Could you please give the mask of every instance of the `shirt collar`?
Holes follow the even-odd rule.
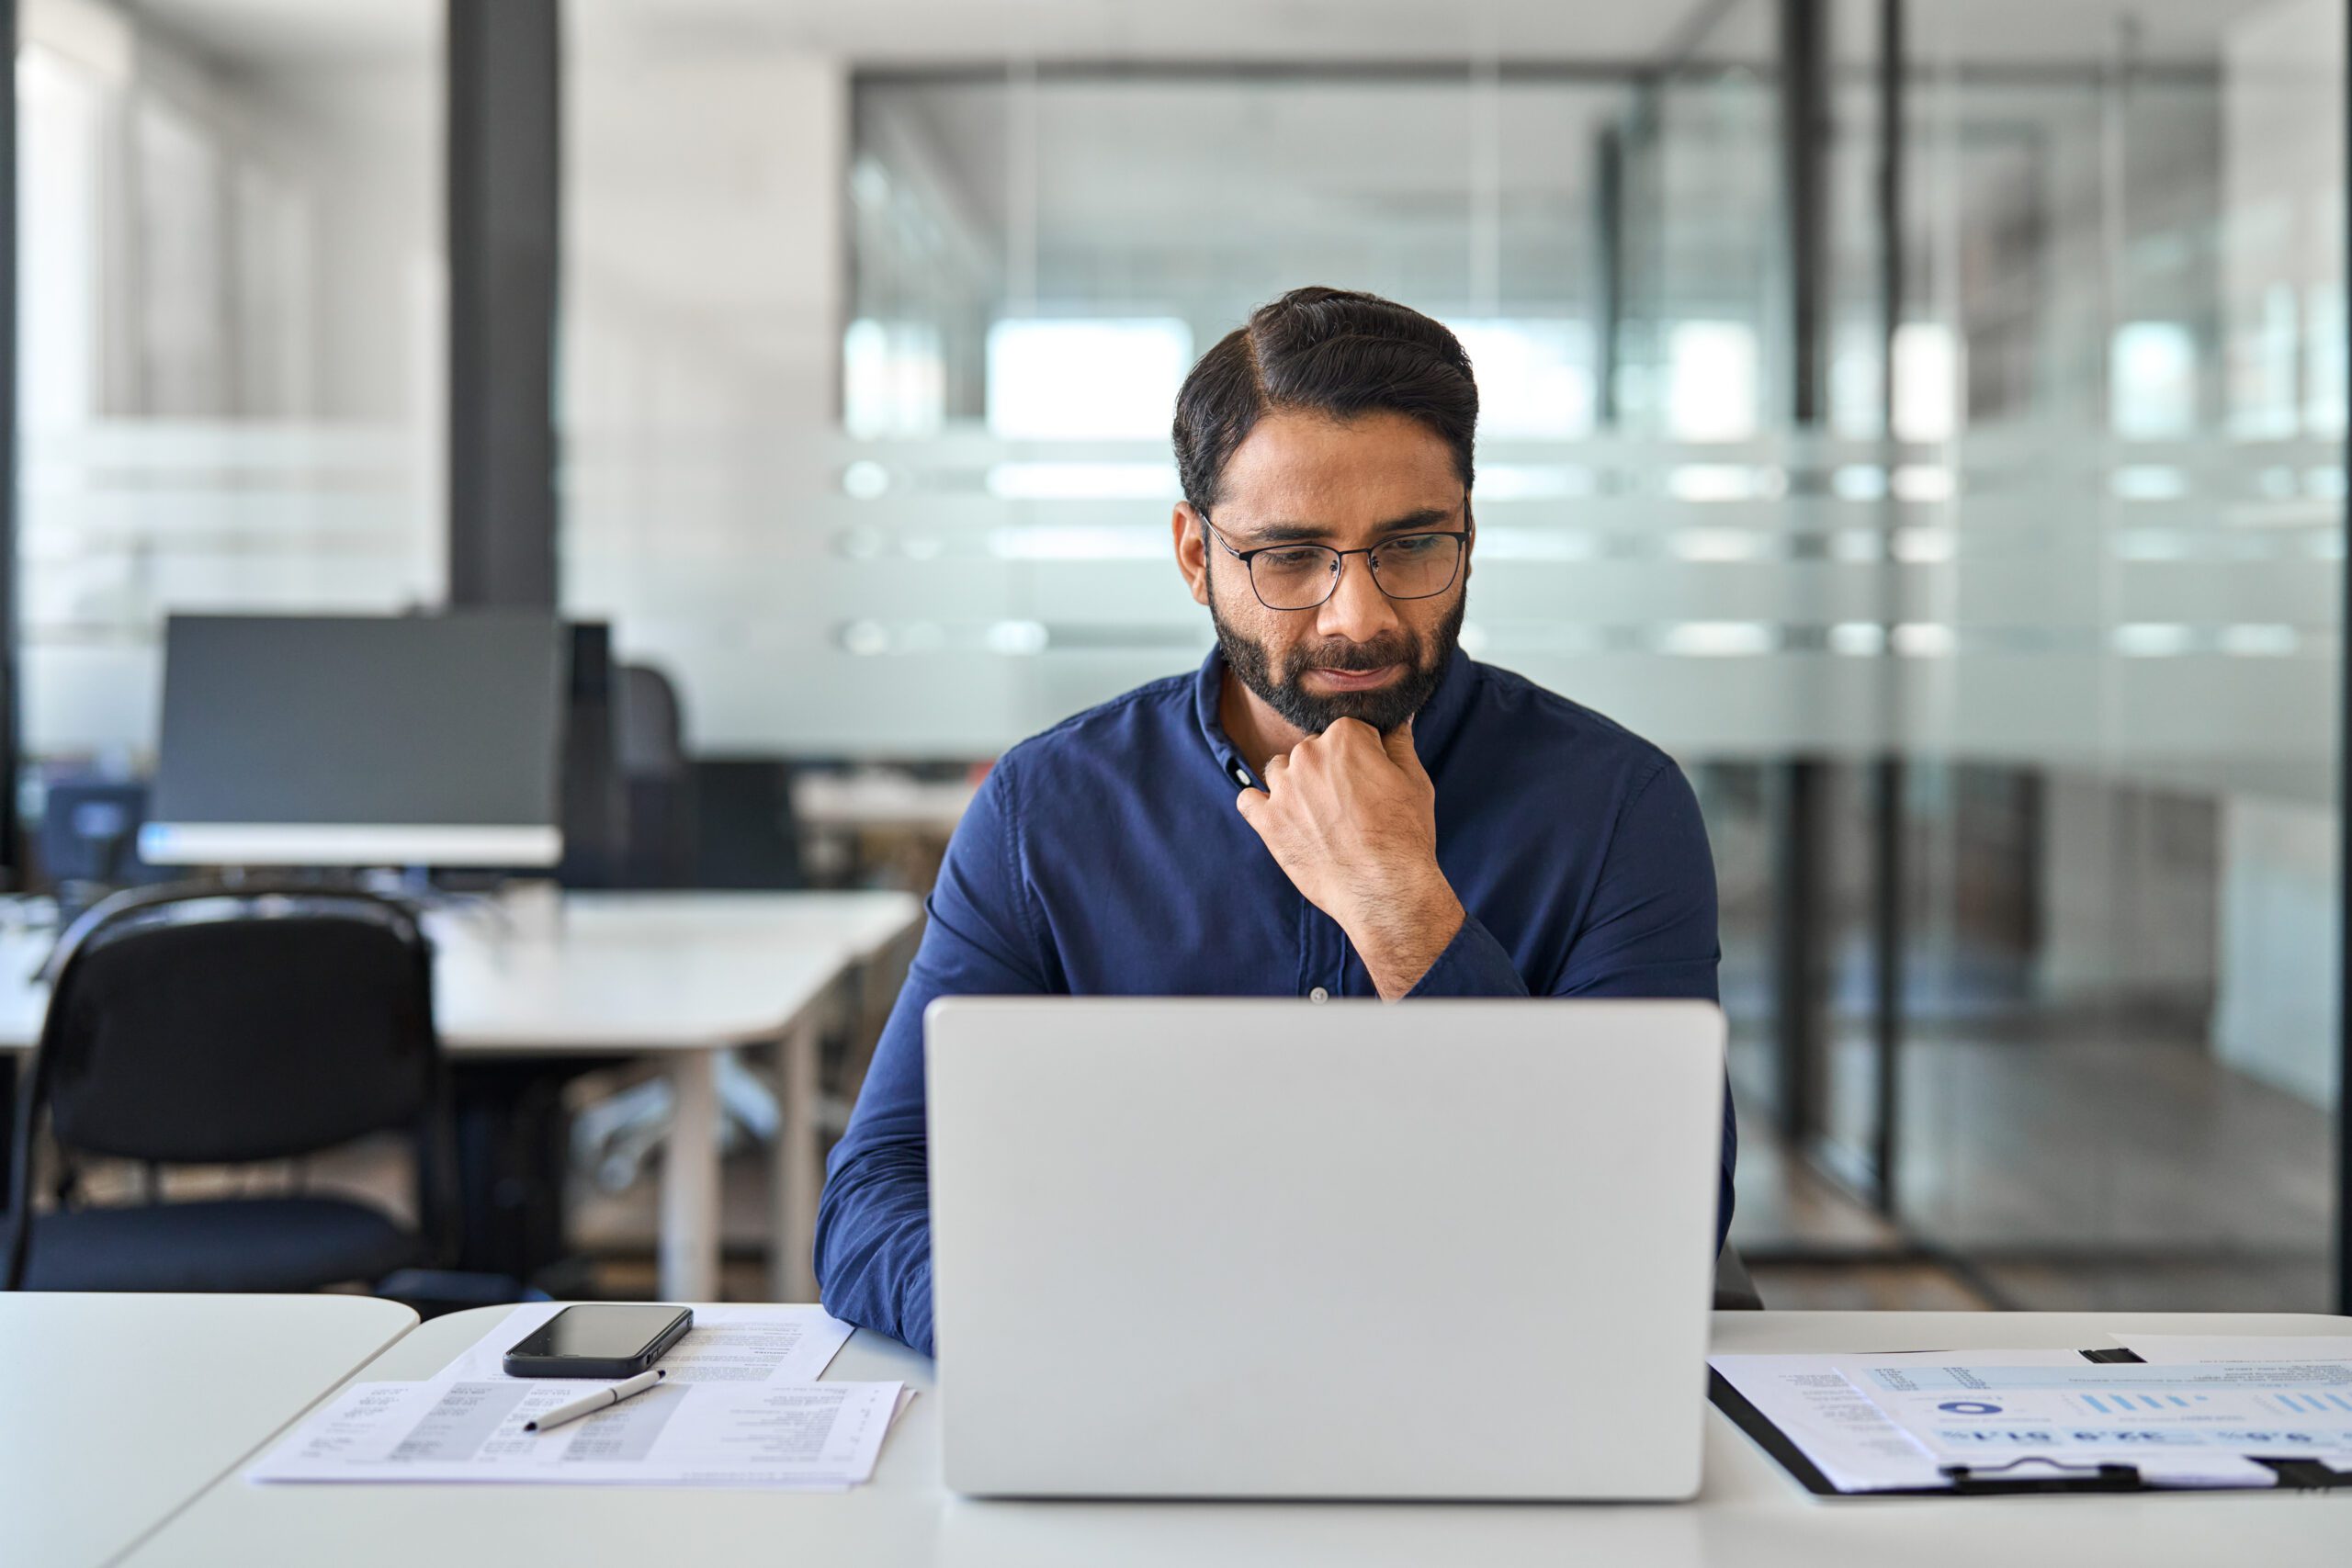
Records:
[[[1476,664],[1457,648],[1451,656],[1437,688],[1414,720],[1416,748],[1425,766],[1432,768],[1444,756],[1467,711],[1476,675]],[[1238,788],[1261,784],[1223,728],[1219,710],[1226,667],[1221,648],[1211,647],[1195,676],[1193,694],[1194,716],[1208,750],[1226,779]]]

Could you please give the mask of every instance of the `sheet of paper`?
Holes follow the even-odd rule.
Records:
[[[2130,1462],[2147,1478],[2177,1484],[2275,1484],[2275,1475],[2245,1456],[2319,1458],[2329,1461],[2352,1446],[2352,1366],[2231,1363],[2169,1366],[2076,1362],[2070,1366],[1884,1364],[1883,1359],[1846,1358],[1838,1368],[1873,1404],[1946,1462],[1999,1464],[2031,1454],[2074,1463]]]
[[[657,1363],[668,1371],[670,1383],[815,1382],[855,1330],[813,1305],[720,1304],[695,1306],[694,1327]],[[572,1303],[540,1303],[519,1306],[454,1362],[443,1375],[476,1380],[508,1381],[502,1365],[504,1352]]]
[[[1710,1364],[1800,1449],[1830,1483],[1843,1492],[1941,1484],[1933,1456],[1818,1356],[1725,1355],[1710,1358]]]
[[[868,1480],[904,1391],[902,1383],[797,1382],[729,1381],[664,1384],[594,1415],[539,1434],[523,1431],[524,1422],[577,1395],[583,1385],[570,1380],[472,1380],[447,1376],[427,1382],[355,1384],[312,1416],[246,1472],[256,1483],[450,1482],[751,1486],[837,1490]]]
[[[1937,1458],[1860,1392],[1837,1368],[1838,1358],[1820,1355],[1718,1355],[1709,1362],[1808,1457],[1832,1484],[1844,1492],[1945,1485]],[[2035,1360],[2082,1363],[2075,1351],[2018,1350],[1992,1353],[2018,1365]]]

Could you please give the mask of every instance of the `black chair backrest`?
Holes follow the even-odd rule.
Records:
[[[686,762],[683,739],[683,720],[674,686],[662,672],[648,665],[624,665],[617,667],[616,743],[622,773],[634,777],[651,775],[673,776],[684,773]]]
[[[95,908],[62,948],[34,1076],[33,1098],[45,1100],[59,1144],[88,1154],[167,1163],[234,1163],[313,1153],[370,1132],[419,1127],[438,1095],[440,1054],[433,1010],[430,948],[410,909],[358,892],[179,888],[123,897]]]
[[[793,768],[778,759],[701,757],[691,763],[695,832],[690,886],[704,888],[797,888],[808,885],[801,854],[799,824],[792,803]]]

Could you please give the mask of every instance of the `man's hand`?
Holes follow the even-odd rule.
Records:
[[[1300,892],[1346,931],[1384,999],[1396,1000],[1417,984],[1460,929],[1465,913],[1437,864],[1433,784],[1417,757],[1409,721],[1385,737],[1360,719],[1344,718],[1266,765],[1263,790],[1243,789],[1236,805]]]

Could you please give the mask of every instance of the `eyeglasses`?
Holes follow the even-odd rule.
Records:
[[[1432,597],[1448,590],[1457,576],[1468,530],[1407,534],[1385,539],[1372,547],[1343,550],[1313,544],[1283,544],[1245,550],[1235,549],[1204,513],[1201,517],[1224,549],[1245,566],[1257,598],[1270,610],[1285,611],[1318,608],[1337,591],[1346,556],[1365,555],[1375,585],[1390,599],[1401,601]]]

